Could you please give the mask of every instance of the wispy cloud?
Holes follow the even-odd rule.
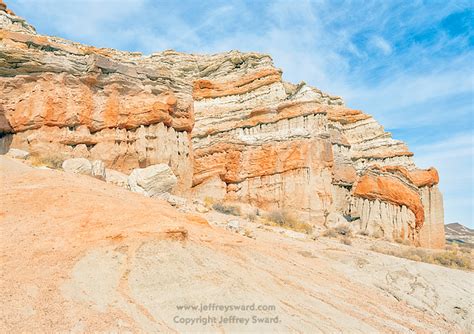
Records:
[[[392,47],[389,42],[382,37],[378,36],[373,36],[371,39],[371,43],[373,44],[375,48],[379,49],[384,55],[390,55],[392,52]]]

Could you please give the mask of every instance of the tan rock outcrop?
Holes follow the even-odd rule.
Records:
[[[58,38],[40,35],[24,20],[0,7],[0,152],[7,152],[9,147],[25,150],[35,155],[57,154],[65,158],[81,158],[103,161],[106,168],[129,174],[132,170],[159,164],[167,164],[178,179],[173,192],[181,195],[244,203],[267,210],[288,209],[312,224],[324,224],[329,213],[338,213],[350,218],[359,229],[371,233],[381,233],[388,238],[401,238],[426,247],[442,247],[444,243],[442,197],[437,187],[439,178],[435,169],[417,169],[412,159],[413,154],[403,142],[392,138],[376,120],[361,111],[348,108],[340,97],[332,96],[302,82],[297,85],[282,81],[281,71],[274,67],[271,57],[267,55],[234,51],[211,55],[196,55],[167,51],[148,55],[90,47]]]
[[[156,197],[172,190],[176,186],[177,180],[176,176],[173,173],[168,165],[164,164],[159,164],[146,167],[147,168],[140,168],[134,169],[128,177],[128,187],[134,192],[140,193],[150,197]]]
[[[71,158],[73,159],[68,159],[63,162],[62,165],[63,170],[67,172],[72,173],[88,175],[92,175],[92,165],[90,161],[84,158]]]
[[[91,172],[92,176],[98,179],[105,181],[106,179],[106,175],[105,164],[100,160],[95,160],[93,161],[92,162],[92,167]]]
[[[16,159],[26,159],[30,156],[29,152],[13,148],[11,148],[6,154],[8,157]]]
[[[192,83],[182,80],[162,66],[153,66],[136,54],[94,48],[52,37],[40,36],[32,29],[19,29],[18,23],[20,19],[0,11],[0,91],[0,125],[1,137],[5,138],[7,133],[16,133],[10,141],[12,146],[24,149],[36,154],[48,154],[54,152],[67,158],[82,156],[92,160],[99,159],[104,161],[107,167],[129,173],[134,168],[160,163],[168,163],[180,177],[178,191],[190,189],[192,174],[192,152],[189,134],[193,126],[193,106],[191,94]]]
[[[424,221],[424,211],[419,194],[414,190],[409,188],[396,178],[388,176],[373,176],[369,174],[365,174],[358,182],[355,188],[354,193],[355,196],[373,200],[377,199],[394,204],[398,206],[405,206],[414,213],[416,226],[420,228]]]
[[[358,111],[349,110],[343,107],[331,107],[328,111],[329,126],[335,161],[333,180],[334,187],[333,194],[333,209],[356,218],[360,229],[366,233],[380,235],[390,239],[409,239],[413,244],[427,247],[440,248],[444,246],[444,236],[439,226],[445,225],[442,213],[442,199],[437,200],[434,206],[436,212],[431,219],[426,212],[429,206],[424,193],[431,192],[437,193],[438,173],[434,168],[424,170],[416,168],[411,153],[403,142],[391,138],[391,134],[384,131],[383,127],[370,116]],[[353,178],[348,171],[356,169],[357,177]]]

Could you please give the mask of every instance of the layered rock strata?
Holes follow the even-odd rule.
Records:
[[[412,159],[413,154],[403,142],[394,139],[370,116],[360,111],[337,108],[331,108],[328,113],[329,126],[332,131],[332,142],[336,165],[333,181],[334,205],[333,209],[341,212],[356,220],[361,231],[394,239],[407,239],[416,245],[438,248],[445,246],[445,239],[442,231],[444,227],[444,214],[442,196],[437,186],[439,179],[437,171],[433,168],[426,170],[418,169]]]
[[[330,212],[340,213],[361,232],[396,239],[408,239],[414,244],[429,247],[442,247],[444,243],[442,196],[437,187],[438,177],[435,169],[419,170],[412,161],[412,154],[404,143],[394,139],[370,115],[346,107],[342,99],[322,92],[303,83],[296,85],[283,81],[281,71],[275,68],[270,56],[254,53],[231,52],[212,55],[196,55],[167,51],[147,55],[91,47],[53,37],[39,35],[31,25],[0,6],[0,149],[3,154],[10,147],[24,149],[34,155],[60,155],[64,158],[81,158],[104,161],[106,169],[129,173],[134,169],[162,163],[169,165],[178,180],[173,192],[189,196],[244,203],[266,210],[284,209],[293,211],[300,218],[315,224],[325,225]]]
[[[180,177],[179,190],[190,189],[192,174],[192,150],[190,146],[190,135],[193,125],[193,102],[191,98],[192,83],[181,80],[163,65],[153,67],[141,62],[141,55],[106,49],[98,49],[52,37],[40,36],[23,20],[4,11],[0,11],[0,107],[0,130],[4,147],[6,142],[13,147],[23,148],[34,154],[60,154],[65,158],[81,156],[91,160],[102,159],[109,168],[129,172],[134,168],[160,163],[168,163]]]
[[[325,107],[343,102],[338,98],[331,98],[314,89],[310,89],[311,98],[304,98],[304,89],[286,84],[282,81],[280,72],[273,69],[270,63],[255,64],[252,69],[235,80],[235,72],[231,71],[228,75],[215,80],[197,80],[194,85],[195,112],[196,124],[192,134],[195,159],[193,184],[195,192],[202,196],[221,197],[227,200],[246,203],[269,210],[281,208],[298,212],[298,216],[317,222],[323,223],[325,213],[331,206],[331,176],[334,165]]]

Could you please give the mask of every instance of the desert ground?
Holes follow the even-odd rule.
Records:
[[[202,213],[178,210],[162,200],[146,197],[84,175],[70,174],[56,170],[33,168],[18,160],[0,157],[1,191],[0,223],[1,252],[0,287],[2,303],[0,307],[0,327],[4,333],[165,332],[193,332],[392,333],[468,333],[473,331],[473,291],[474,273],[385,255],[371,250],[371,245],[378,243],[382,247],[385,241],[358,237],[348,246],[335,239],[305,234],[251,222],[242,217],[235,218],[213,211]],[[264,310],[230,310],[230,306],[238,305],[263,306]],[[178,310],[182,305],[209,305],[209,310]],[[229,218],[236,219],[245,235],[228,228]]]

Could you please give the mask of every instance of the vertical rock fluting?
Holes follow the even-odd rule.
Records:
[[[439,179],[436,169],[421,170],[416,167],[412,159],[413,154],[403,142],[391,138],[391,134],[384,131],[383,127],[370,116],[360,111],[343,108],[331,108],[328,113],[330,127],[334,128],[333,138],[333,148],[338,165],[356,170],[357,178],[344,178],[348,181],[342,183],[346,189],[344,199],[335,210],[343,209],[359,226],[362,232],[392,239],[406,239],[419,246],[439,248],[444,246],[444,235],[440,226],[444,226],[442,199],[437,187]],[[346,175],[354,175],[350,173],[340,173],[336,167],[335,172],[336,179],[332,182],[337,189],[335,193],[340,194],[341,179]],[[429,196],[432,192],[435,199],[431,210]],[[342,199],[340,195],[334,199]]]
[[[195,81],[193,94],[196,123],[193,132],[193,145],[195,156],[194,178],[193,182],[195,195],[246,203],[268,210],[283,208],[297,212],[299,217],[318,223],[324,223],[324,213],[329,210],[332,201],[331,176],[334,162],[324,107],[330,103],[341,104],[340,99],[327,96],[316,90],[286,84],[282,81],[280,72],[274,68],[267,55],[239,55],[240,59],[218,79],[208,78]]]
[[[256,53],[241,53],[237,51],[212,55],[194,55],[168,51],[147,55],[90,47],[58,38],[39,35],[31,25],[11,12],[0,1],[0,150],[3,154],[9,147],[20,148],[38,155],[60,155],[64,158],[75,157],[103,160],[108,168],[128,173],[132,168],[167,163],[179,179],[174,191],[184,195],[243,203],[267,210],[280,209],[290,210],[313,224],[325,224],[328,213],[339,212],[360,231],[393,239],[406,239],[417,245],[436,248],[444,246],[444,225],[442,196],[437,187],[438,177],[435,169],[418,170],[412,160],[412,154],[404,143],[394,139],[370,115],[345,107],[341,98],[326,94],[303,83],[295,85],[283,81],[270,56]]]
[[[425,221],[420,230],[420,245],[424,247],[441,248],[445,246],[444,221],[444,217],[443,198],[441,193],[439,190],[437,184],[432,186],[426,186],[421,188],[421,198],[425,213]]]

